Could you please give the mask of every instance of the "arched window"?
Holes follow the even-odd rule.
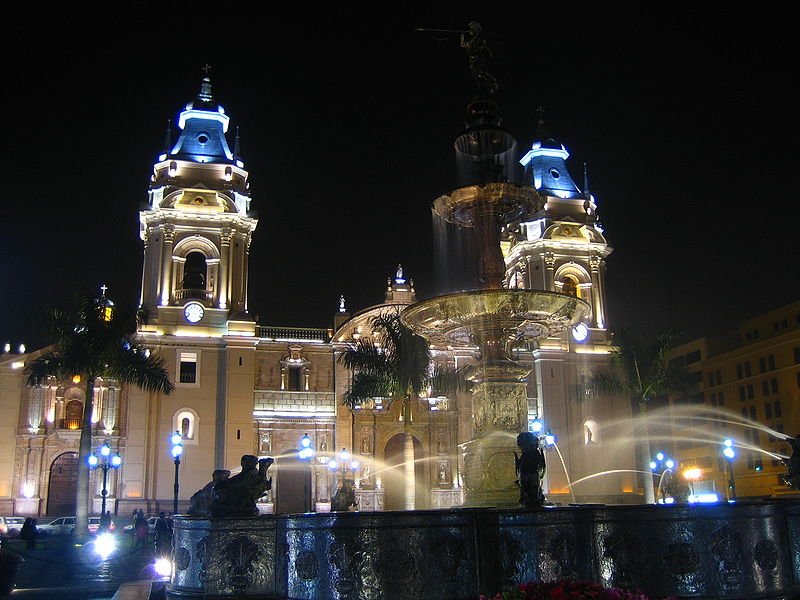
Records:
[[[194,251],[187,255],[184,267],[183,289],[198,289],[202,290],[206,289],[206,278],[207,272],[206,257],[200,252]]]

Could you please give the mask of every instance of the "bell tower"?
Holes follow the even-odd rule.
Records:
[[[210,79],[206,73],[197,96],[179,115],[177,124],[181,131],[176,143],[172,144],[168,130],[164,151],[154,165],[149,190],[148,208],[140,212],[140,236],[144,243],[144,260],[140,307],[142,312],[140,330],[166,334],[217,336],[229,334],[254,335],[254,323],[247,311],[247,296],[249,246],[258,221],[251,216],[248,173],[238,155],[238,132],[232,152],[226,138],[230,119],[213,97]]]
[[[505,285],[510,288],[535,289],[574,295],[590,304],[592,312],[585,322],[572,330],[576,341],[606,344],[607,329],[605,282],[605,260],[612,251],[605,238],[597,216],[597,205],[588,188],[588,177],[585,176],[584,189],[578,189],[565,164],[569,154],[564,146],[548,135],[540,112],[536,141],[520,161],[525,170],[525,183],[536,188],[546,199],[542,209],[506,231],[503,245],[506,267]]]

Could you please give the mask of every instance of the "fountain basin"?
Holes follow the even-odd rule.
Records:
[[[591,309],[587,303],[573,296],[542,291],[497,289],[462,292],[440,296],[414,304],[404,310],[401,315],[402,321],[416,333],[434,344],[441,344],[453,347],[465,347],[478,346],[483,340],[496,339],[508,347],[524,339],[535,339],[558,334],[588,316]]]
[[[437,198],[433,204],[433,210],[442,218],[451,223],[464,227],[474,227],[483,215],[488,212],[495,214],[504,223],[512,222],[526,214],[532,214],[544,206],[546,198],[533,187],[503,182],[478,185],[471,185],[459,188]]]
[[[346,599],[436,598],[474,600],[482,593],[489,594],[529,581],[550,581],[560,579],[590,579],[607,585],[639,587],[651,597],[704,598],[794,598],[800,591],[800,503],[791,501],[685,506],[573,506],[526,511],[518,509],[456,509],[432,511],[274,515],[241,519],[209,519],[179,516],[175,520],[173,560],[175,564],[167,592],[171,598],[212,597],[221,598]]]

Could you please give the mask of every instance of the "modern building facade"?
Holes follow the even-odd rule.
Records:
[[[198,95],[178,116],[178,141],[169,141],[153,167],[147,208],[140,213],[143,262],[139,334],[150,349],[164,357],[176,388],[169,396],[101,380],[95,385],[94,447],[106,442],[124,459],[121,468],[108,474],[109,507],[122,516],[142,507],[145,511],[171,510],[174,480],[169,437],[179,431],[184,448],[179,473],[181,509],[217,468],[235,469],[244,453],[275,457],[274,487],[261,505],[265,512],[329,511],[331,498],[342,477],[355,480],[360,510],[387,510],[403,506],[403,425],[399,407],[378,400],[351,410],[341,404],[351,374],[337,361],[341,349],[358,337],[372,335],[370,317],[417,302],[413,281],[391,265],[383,303],[350,313],[343,298],[333,304],[330,329],[257,325],[248,310],[249,247],[258,222],[252,215],[248,174],[235,141],[231,150],[226,134],[231,119],[215,99],[207,76]],[[532,368],[528,383],[528,421],[542,421],[558,438],[558,446],[548,451],[547,496],[554,501],[638,502],[641,494],[635,480],[630,402],[627,398],[597,396],[586,390],[592,368],[606,364],[611,347],[605,292],[605,261],[611,251],[597,219],[597,202],[587,189],[578,189],[567,168],[568,151],[540,129],[541,136],[521,161],[526,181],[547,199],[542,210],[505,226],[502,241],[507,287],[545,290],[578,296],[593,308],[589,320],[561,335],[528,343],[517,350],[517,359]],[[59,515],[73,512],[76,470],[86,467],[77,455],[84,392],[79,378],[29,388],[25,382],[25,365],[37,352],[0,356],[0,510],[6,514]],[[466,393],[451,397],[421,397],[412,410],[417,508],[449,507],[463,503],[461,444],[472,439],[472,397]],[[435,361],[461,365],[474,359],[471,352],[436,349]],[[344,449],[358,462],[358,470],[328,468],[331,460]],[[98,472],[92,476],[92,512],[99,512],[102,483]],[[309,461],[298,458],[298,444],[307,435],[316,454]]]
[[[736,335],[723,339],[701,338],[676,347],[669,358],[685,365],[696,381],[696,391],[687,395],[672,395],[663,411],[665,418],[662,424],[663,450],[673,452],[679,470],[696,466],[702,470],[701,481],[696,485],[700,490],[717,493],[721,497],[732,494],[739,498],[764,498],[794,493],[781,479],[787,468],[782,460],[791,451],[782,434],[795,437],[800,431],[800,300],[739,323]],[[730,463],[723,454],[725,439],[732,439],[735,456]],[[729,490],[732,469],[735,490]]]

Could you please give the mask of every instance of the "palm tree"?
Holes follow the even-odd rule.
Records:
[[[112,378],[121,383],[135,385],[145,390],[169,394],[174,387],[165,368],[163,359],[151,353],[135,335],[135,318],[128,318],[119,311],[104,296],[99,300],[83,297],[79,298],[74,309],[68,311],[53,309],[45,314],[45,325],[55,340],[52,346],[28,364],[26,371],[28,385],[38,385],[51,376],[69,380],[78,374],[85,387],[85,400],[79,448],[79,465],[77,482],[76,535],[85,535],[88,529],[89,469],[85,467],[92,448],[92,422],[94,385],[97,378]]]
[[[662,334],[651,340],[645,340],[628,330],[622,329],[613,336],[616,348],[611,354],[611,368],[596,368],[592,373],[590,385],[598,391],[625,394],[631,398],[632,404],[638,405],[639,412],[636,438],[639,443],[638,454],[640,470],[647,473],[644,479],[645,503],[655,503],[653,480],[650,471],[651,452],[647,424],[647,405],[654,396],[675,392],[686,392],[692,387],[688,372],[683,365],[671,364],[666,360],[666,354],[676,343],[678,339],[674,333]]]
[[[411,415],[414,402],[430,386],[441,393],[454,392],[464,387],[465,379],[459,370],[440,365],[431,370],[431,352],[427,341],[402,323],[399,310],[393,310],[374,317],[369,322],[376,336],[350,341],[337,360],[352,371],[351,383],[342,403],[352,409],[371,398],[389,398],[389,405],[396,401],[401,402],[404,427],[404,475],[406,491],[405,506],[407,510],[415,509],[414,452]]]

